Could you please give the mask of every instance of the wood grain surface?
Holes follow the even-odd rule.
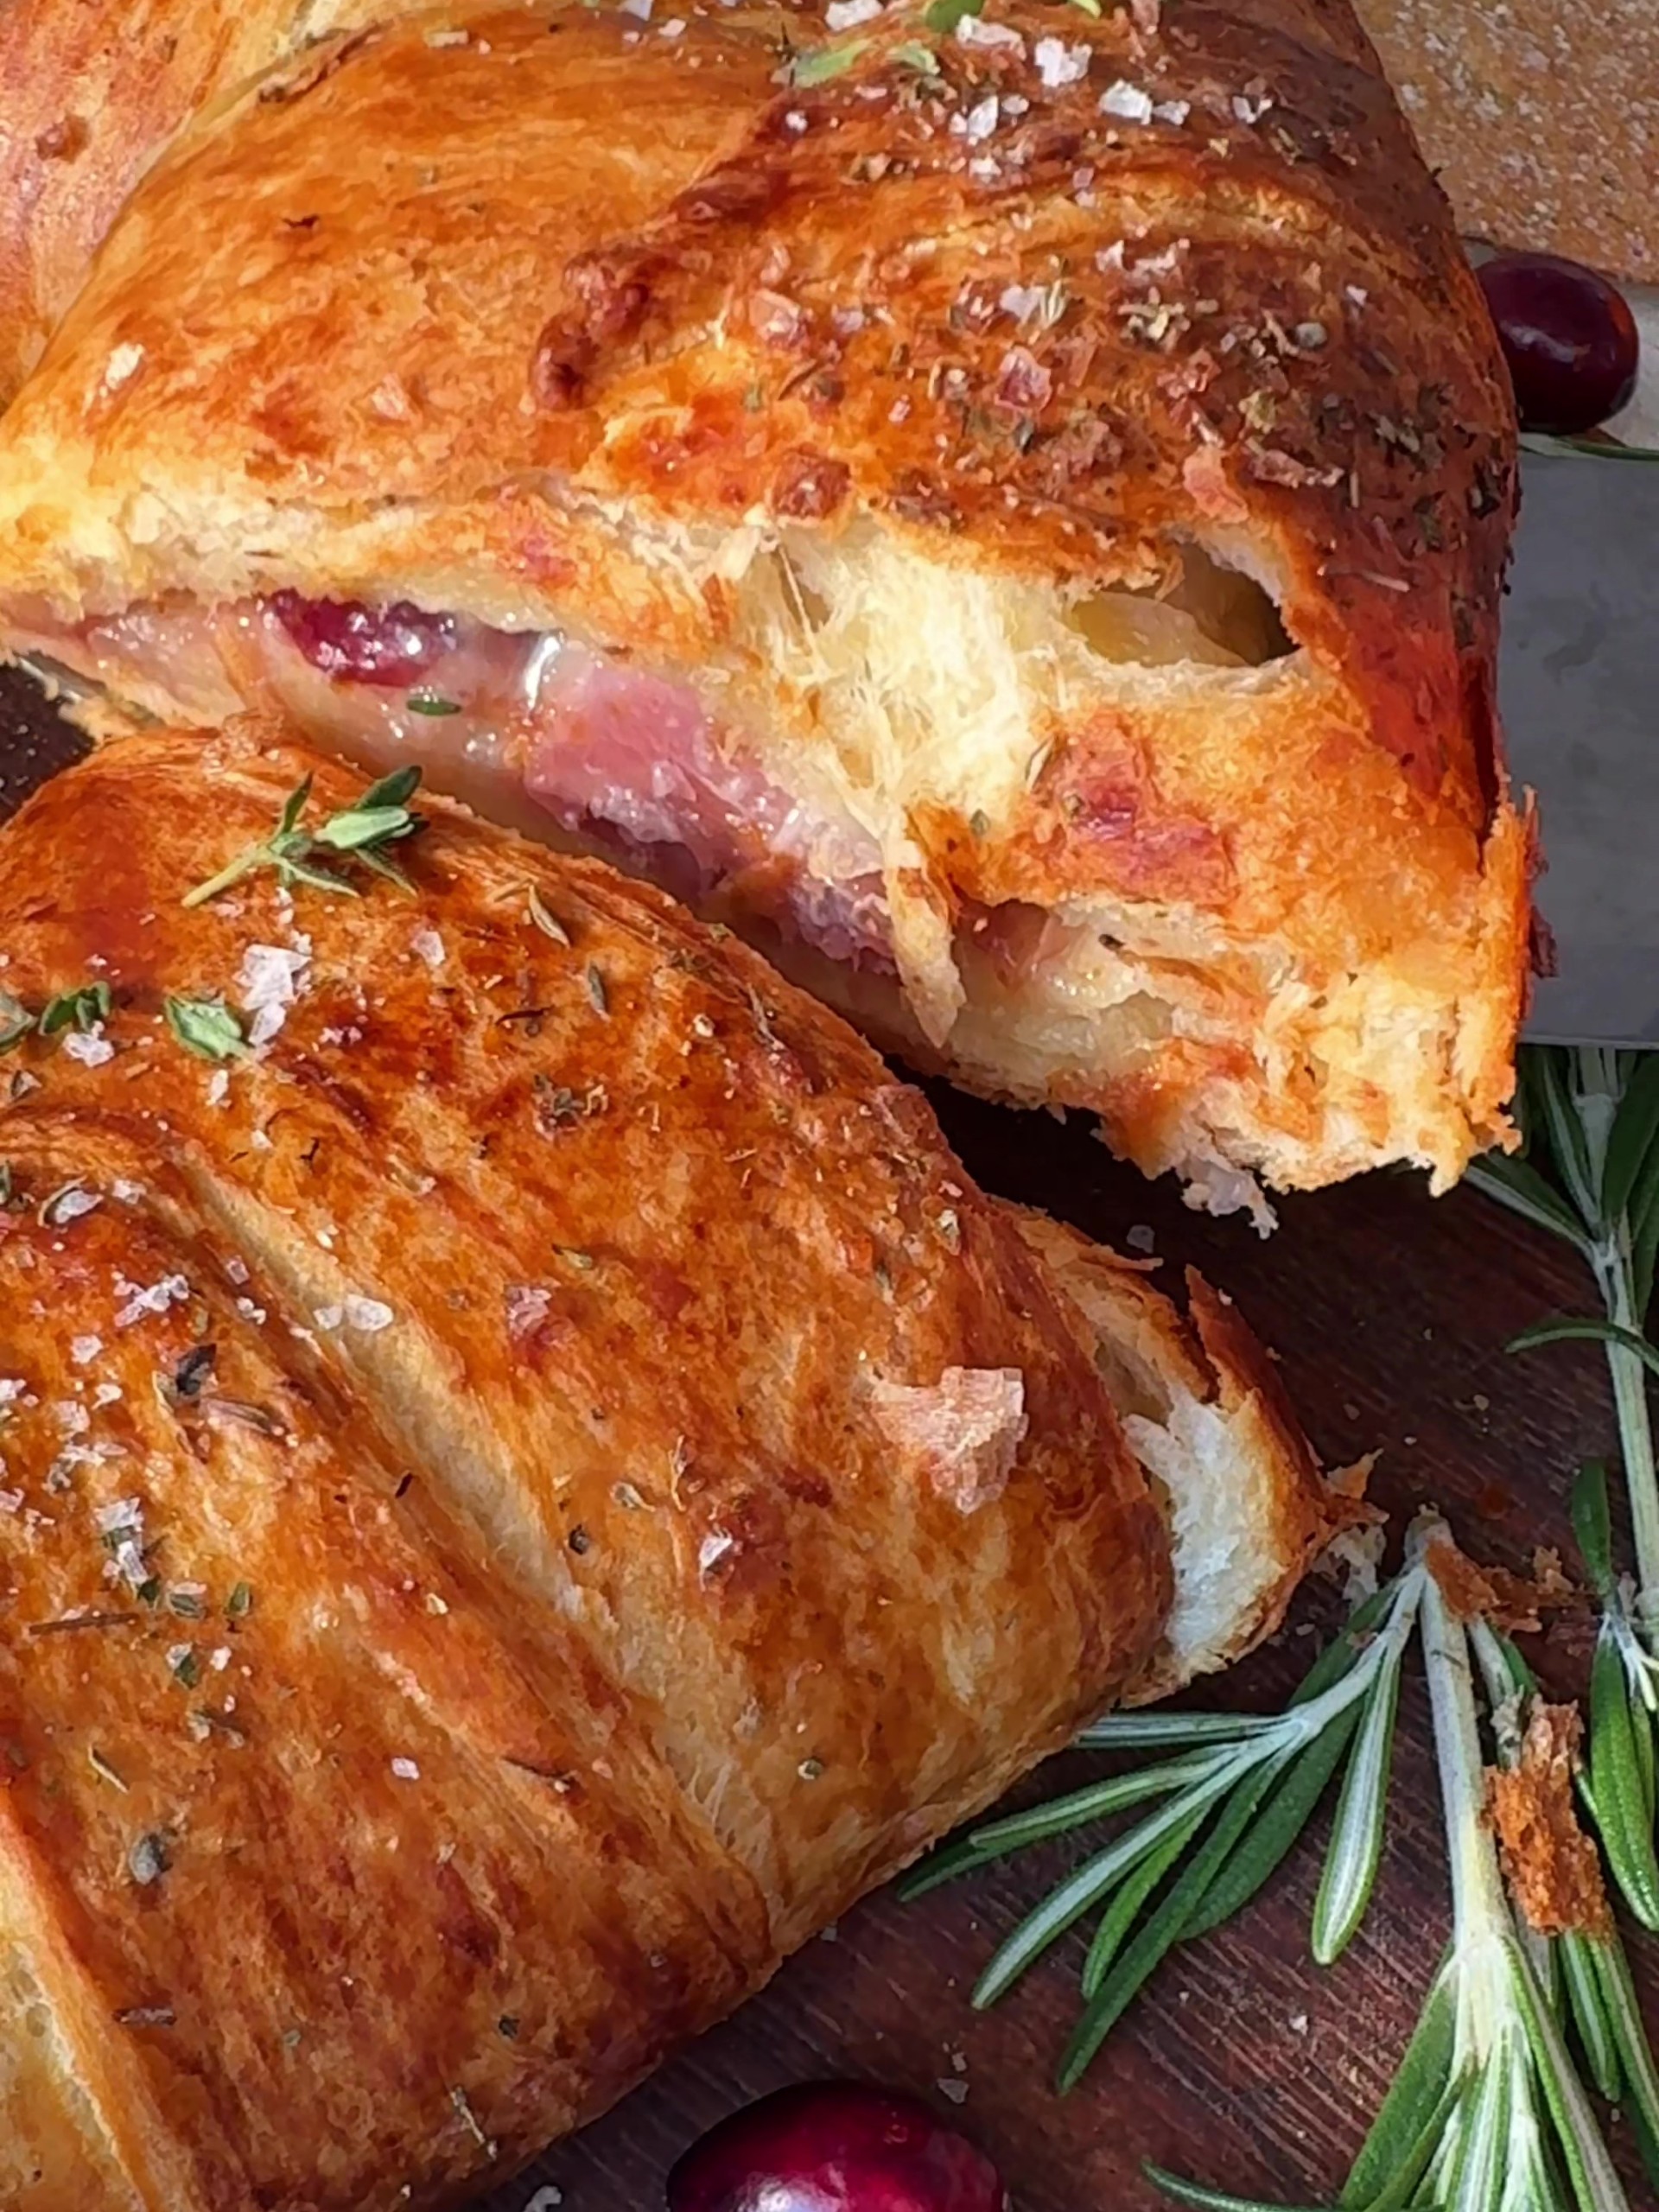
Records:
[[[1415,1680],[1402,1703],[1387,1854],[1372,1911],[1345,1958],[1327,1973],[1309,1961],[1306,1932],[1318,1874],[1318,1851],[1305,1847],[1244,1916],[1172,1958],[1070,2099],[1052,2094],[1052,2069],[1073,2017],[1084,1939],[1069,1938],[989,2015],[973,2015],[966,1994],[991,1947],[1083,1847],[1054,1846],[906,1907],[882,1894],[799,1955],[764,1994],[597,2125],[480,2201],[478,2212],[521,2212],[545,2188],[537,2212],[658,2212],[666,2170],[687,2142],[736,2105],[790,2082],[848,2073],[913,2088],[958,2117],[1001,2164],[1020,2212],[1150,2212],[1139,2164],[1148,2158],[1234,2190],[1300,2202],[1330,2199],[1386,2085],[1449,1925],[1427,1713]],[[1476,1554],[1522,1568],[1540,1544],[1571,1551],[1563,1499],[1576,1460],[1615,1442],[1601,1354],[1592,1347],[1558,1347],[1517,1360],[1502,1350],[1507,1337],[1548,1310],[1592,1305],[1575,1260],[1471,1192],[1431,1201],[1417,1178],[1388,1175],[1285,1203],[1274,1236],[1188,1212],[1168,1185],[1151,1185],[1111,1160],[1082,1121],[1014,1115],[938,1090],[934,1103],[969,1168],[987,1187],[1048,1209],[1109,1242],[1141,1225],[1171,1269],[1195,1262],[1232,1294],[1271,1345],[1315,1443],[1332,1465],[1378,1450],[1373,1493],[1401,1525],[1417,1503],[1442,1505]],[[1282,1698],[1341,1611],[1334,1587],[1316,1582],[1275,1642],[1203,1701],[1263,1707]],[[0,815],[73,749],[27,681],[0,671]],[[1585,1639],[1566,1618],[1528,1652],[1558,1693],[1582,1685]],[[1650,2021],[1659,2034],[1659,1944],[1631,1942]],[[1058,1761],[1035,1785],[1046,1793],[1101,1770],[1098,1760]],[[1632,2204],[1651,2208],[1654,2196],[1632,2177]]]

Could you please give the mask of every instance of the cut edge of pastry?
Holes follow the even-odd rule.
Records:
[[[1188,1270],[1186,1314],[1147,1280],[1147,1270],[1041,1212],[1015,1208],[1020,1228],[1070,1300],[1147,1478],[1167,1508],[1175,1590],[1162,1643],[1124,1702],[1146,1705],[1233,1663],[1277,1629],[1307,1568],[1343,1529],[1371,1515],[1338,1477],[1326,1481],[1294,1417],[1268,1353],[1233,1305],[1195,1271]]]
[[[1158,588],[1122,582],[1079,596],[1058,583],[931,557],[904,533],[861,524],[839,537],[798,528],[700,532],[635,516],[612,551],[671,601],[719,593],[730,613],[726,642],[694,668],[648,639],[620,647],[621,663],[693,698],[738,785],[757,779],[819,824],[825,851],[860,851],[880,883],[894,974],[825,953],[744,904],[750,869],[696,903],[706,917],[734,924],[780,969],[914,1065],[1001,1103],[1095,1111],[1113,1148],[1151,1175],[1174,1171],[1196,1206],[1273,1225],[1267,1190],[1308,1189],[1402,1161],[1449,1189],[1476,1153],[1515,1141],[1505,1110],[1523,995],[1534,823],[1501,791],[1463,880],[1421,925],[1406,917],[1384,952],[1341,959],[1290,900],[1267,927],[1179,890],[1055,884],[1042,899],[967,885],[1024,880],[1058,743],[1053,733],[1096,716],[1130,729],[1202,721],[1218,752],[1245,741],[1267,712],[1310,729],[1344,712],[1340,684],[1283,627],[1283,581],[1269,535],[1207,531],[1197,516]],[[399,515],[354,533],[320,510],[272,565],[237,556],[228,538],[174,546],[169,573],[108,620],[94,652],[37,601],[32,632],[0,593],[8,648],[63,694],[65,712],[97,740],[162,721],[214,723],[246,710],[283,712],[321,747],[382,771],[410,760],[486,818],[660,881],[647,848],[619,849],[603,817],[592,836],[536,779],[549,748],[531,733],[505,745],[461,693],[442,719],[386,715],[385,691],[309,671],[257,609],[276,583],[309,598],[387,599],[386,559],[399,596],[467,627],[460,658],[540,666],[540,645],[558,639],[609,664],[620,645],[562,599],[449,563],[405,567]],[[856,888],[813,869],[802,880],[831,912]],[[1160,804],[1154,767],[1133,804]]]

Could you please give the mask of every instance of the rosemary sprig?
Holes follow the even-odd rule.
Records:
[[[1632,1910],[1649,1928],[1659,1928],[1659,1861],[1654,1846],[1655,1713],[1659,1711],[1659,1472],[1645,1377],[1659,1357],[1643,1332],[1659,1257],[1659,1055],[1587,1048],[1529,1047],[1522,1053],[1518,1110],[1526,1145],[1521,1157],[1485,1156],[1468,1171],[1478,1188],[1578,1250],[1593,1277],[1604,1307],[1602,1316],[1553,1316],[1513,1338],[1509,1349],[1523,1351],[1562,1340],[1591,1339],[1603,1343],[1613,1393],[1637,1568],[1634,1585],[1615,1573],[1605,1471],[1587,1468],[1574,1495],[1574,1528],[1603,1611],[1592,1685],[1588,1791],[1614,1874]]]
[[[1400,2212],[1408,2205],[1465,2212],[1630,2212],[1627,2201],[1551,2005],[1511,1912],[1486,1814],[1486,1790],[1467,1632],[1425,1565],[1445,1525],[1427,1516],[1413,1529],[1408,1548],[1420,1572],[1420,1612],[1452,1884],[1453,1932],[1402,2065],[1340,2193],[1342,2212]],[[1169,2196],[1205,2212],[1274,2212],[1243,2197],[1225,2196],[1150,2166],[1147,2177]],[[1601,2025],[1618,2034],[1611,2008],[1603,2009]],[[1508,1681],[1502,1646],[1496,1659]]]
[[[1346,1759],[1346,1772],[1313,1917],[1313,1949],[1323,1964],[1338,1957],[1361,1922],[1375,1884],[1382,1842],[1401,1669],[1428,1576],[1416,1563],[1362,1606],[1317,1662],[1283,1713],[1270,1716],[1154,1712],[1109,1716],[1078,1738],[1085,1749],[1172,1751],[1176,1754],[979,1827],[922,1864],[901,1891],[910,1897],[1033,1844],[1153,1800],[1156,1806],[1093,1853],[1007,1936],[983,1970],[972,1997],[977,2009],[995,2002],[1061,1936],[1093,1912],[1100,1915],[1083,1971],[1084,2009],[1058,2067],[1061,2091],[1075,2086],[1119,2019],[1171,1948],[1230,1917],[1255,1896],[1300,1835],[1325,1787]]]
[[[423,776],[419,766],[410,765],[388,774],[367,787],[351,807],[334,812],[314,832],[302,826],[314,781],[309,774],[288,794],[274,831],[269,837],[244,849],[219,872],[191,889],[181,901],[187,908],[203,905],[261,868],[273,868],[285,887],[302,883],[334,895],[357,896],[357,887],[334,868],[316,865],[319,855],[353,860],[408,890],[409,878],[387,855],[387,848],[418,832],[424,822],[408,807]]]

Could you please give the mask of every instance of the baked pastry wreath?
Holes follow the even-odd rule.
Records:
[[[89,715],[218,720],[243,705],[281,706],[318,739],[367,760],[414,759],[491,813],[612,854],[729,921],[911,1059],[1001,1098],[1096,1109],[1115,1146],[1220,1206],[1408,1159],[1446,1184],[1477,1149],[1501,1140],[1526,968],[1529,827],[1509,798],[1493,707],[1497,611],[1516,497],[1511,410],[1491,331],[1439,194],[1347,7],[1302,0],[1084,10],[1029,0],[805,11],[635,5],[440,10],[327,38],[206,112],[139,185],[0,436],[0,641],[99,689]]]
[[[361,805],[358,781],[264,729],[124,741],[47,785],[0,836],[0,1950],[13,2031],[0,2038],[0,2201],[22,2212],[314,2212],[454,2203],[617,2098],[672,2046],[730,2009],[808,1935],[975,1810],[1108,1700],[1148,1695],[1229,1658],[1277,1620],[1307,1557],[1351,1510],[1329,1494],[1249,1330],[1200,1283],[1186,1322],[1134,1269],[976,1191],[926,1109],[841,1021],[655,892],[486,829],[443,801],[397,855],[412,896],[323,841],[289,888],[268,865],[193,906],[185,896],[290,819],[313,830]]]

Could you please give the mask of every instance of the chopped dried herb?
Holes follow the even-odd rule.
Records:
[[[0,1053],[8,1051],[17,1045],[36,1028],[35,1019],[16,996],[0,989]]]
[[[194,1347],[181,1357],[175,1368],[172,1380],[173,1391],[180,1397],[192,1399],[199,1395],[203,1383],[213,1371],[216,1360],[216,1346],[211,1343],[203,1343]]]
[[[128,1793],[128,1784],[95,1745],[88,1748],[88,1762],[93,1771],[100,1779],[124,1794]]]
[[[130,1612],[105,1611],[66,1616],[28,1624],[26,1632],[32,1637],[128,1626],[141,1618]]]
[[[451,716],[462,712],[459,702],[428,691],[416,691],[407,695],[405,703],[410,710],[423,715],[437,717]]]
[[[527,897],[530,917],[536,926],[556,944],[568,948],[572,941],[565,926],[548,910],[534,885],[528,887]]]
[[[251,1611],[253,1604],[253,1593],[250,1585],[245,1581],[238,1581],[230,1593],[226,1605],[226,1611],[230,1619],[245,1618]]]

